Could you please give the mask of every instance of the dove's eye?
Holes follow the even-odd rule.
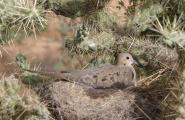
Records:
[[[129,59],[129,57],[126,57],[126,59]]]

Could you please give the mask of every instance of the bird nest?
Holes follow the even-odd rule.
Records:
[[[108,120],[119,119],[129,120],[140,119],[147,119],[151,120],[156,119],[164,119],[168,120],[173,119],[176,117],[175,111],[171,108],[173,108],[172,104],[175,99],[173,95],[174,91],[167,87],[171,87],[171,82],[166,80],[167,81],[157,81],[149,86],[143,85],[139,87],[135,88],[121,89],[99,89],[85,88],[82,86],[76,84],[63,81],[57,81],[46,84],[41,87],[38,91],[38,93],[41,97],[44,103],[46,103],[50,112],[51,112],[54,119],[60,120],[64,119],[69,120],[84,119],[88,120],[93,119],[104,119]]]
[[[136,90],[136,89],[131,91],[129,90],[103,89],[105,90],[97,89],[88,89],[84,88],[81,86],[62,81],[57,81],[59,82],[54,82],[50,84],[46,85],[39,90],[39,93],[44,100],[48,105],[50,110],[52,114],[53,112],[53,117],[58,120],[63,119],[67,119],[73,120],[80,119],[84,119],[88,120],[93,119],[103,119],[110,120],[117,119],[132,120],[140,118],[143,119],[153,119],[160,118],[161,110],[159,101],[155,100],[152,100],[150,94],[143,90]]]

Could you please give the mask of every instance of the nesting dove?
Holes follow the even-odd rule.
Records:
[[[51,73],[28,70],[26,71],[34,72],[38,73],[42,75],[45,75],[57,78],[59,81],[59,79],[64,80],[71,82],[78,83],[85,85],[90,86],[94,88],[103,88],[122,87],[120,88],[125,87],[133,85],[137,86],[136,81],[136,73],[134,67],[132,66],[135,62],[131,54],[127,53],[121,53],[117,56],[116,63],[115,65],[108,64],[110,65],[105,65],[91,69],[88,69],[63,72],[59,73]]]

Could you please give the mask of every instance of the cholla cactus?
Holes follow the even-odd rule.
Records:
[[[142,8],[134,8],[136,9],[134,15],[130,15],[128,19],[127,27],[130,29],[134,30],[137,34],[138,31],[139,33],[144,31],[151,27],[152,26],[152,22],[156,20],[155,18],[158,14],[162,13],[163,9],[163,6],[160,4],[154,4],[150,6],[145,8],[146,7]]]
[[[21,68],[28,69],[29,67],[29,63],[28,65],[27,60],[25,56],[21,54],[17,54],[16,59],[16,64]]]
[[[94,34],[89,34],[89,31],[87,27],[81,26],[83,27],[80,27],[77,31],[76,38],[75,36],[73,43],[74,41],[74,46],[81,49],[83,51],[94,51],[106,49],[109,49],[114,45],[115,39],[112,33],[104,32],[102,32],[98,34],[92,35]]]
[[[37,5],[37,0],[29,1],[31,0],[0,0],[0,37],[1,41],[8,40],[16,37],[17,36],[22,36],[18,33],[24,33],[24,35],[28,35],[30,33],[37,33],[35,32],[45,28],[46,24],[46,18],[45,20],[46,10],[45,10],[41,7],[43,6]]]
[[[47,120],[50,118],[50,114],[45,105],[44,105],[40,102],[38,97],[34,93],[30,91],[25,94],[21,95],[21,90],[23,93],[23,87],[19,80],[14,77],[15,76],[9,76],[11,77],[3,78],[0,81],[0,119],[3,120],[11,120],[15,119],[24,120],[33,120],[34,117],[34,120]],[[26,90],[25,87],[24,89]]]
[[[182,13],[180,17],[175,16],[172,22],[171,22],[169,17],[163,18],[163,20],[161,23],[157,17],[156,18],[156,22],[157,23],[153,24],[155,28],[152,28],[150,29],[156,32],[157,32],[162,35],[163,39],[162,37],[163,42],[167,44],[168,46],[172,47],[176,45],[179,45],[177,46],[183,48],[183,47],[185,44],[185,34],[183,30],[184,26],[184,22],[182,20],[183,15]]]
[[[84,25],[83,25],[81,26],[80,26],[76,33],[76,35],[74,39],[74,44],[76,45],[80,44],[87,39],[88,39],[89,32],[88,28]]]
[[[20,69],[21,69],[23,70],[22,77],[22,82],[25,84],[33,85],[31,86],[34,87],[41,85],[39,84],[43,84],[43,79],[46,80],[47,78],[47,77],[45,78],[42,76],[38,74],[29,72],[27,71],[25,71],[25,69],[30,69],[30,66],[25,56],[21,54],[18,54],[16,57],[16,63]],[[34,70],[36,70],[35,68]]]
[[[97,34],[92,34],[92,30],[90,34],[87,28],[83,26],[82,27],[81,26],[77,32],[75,39],[72,41],[68,41],[67,40],[66,45],[69,50],[69,53],[72,55],[76,54],[77,55],[88,56],[93,58],[93,60],[92,61],[88,61],[90,62],[88,66],[87,67],[99,66],[99,65],[107,63],[112,63],[114,60],[114,55],[116,48],[115,43],[116,41],[114,36],[113,33],[109,32],[111,33],[105,32],[101,32]]]

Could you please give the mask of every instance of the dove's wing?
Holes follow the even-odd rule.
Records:
[[[70,71],[62,73],[63,76],[68,76],[69,78],[70,79],[76,81],[83,77],[84,76],[90,75],[91,76],[96,75],[100,73],[102,73],[102,71],[110,69],[114,66],[109,64],[107,65],[105,65],[93,68],[81,70]]]
[[[71,77],[68,79],[72,79],[74,81],[81,83],[87,84],[89,86],[93,86],[95,88],[107,88],[117,86],[121,86],[121,87],[125,86],[130,85],[131,82],[133,78],[132,70],[128,67],[127,66],[121,67],[120,67],[113,65],[107,65],[99,67],[93,69],[89,69],[78,71],[72,72],[67,75]]]

